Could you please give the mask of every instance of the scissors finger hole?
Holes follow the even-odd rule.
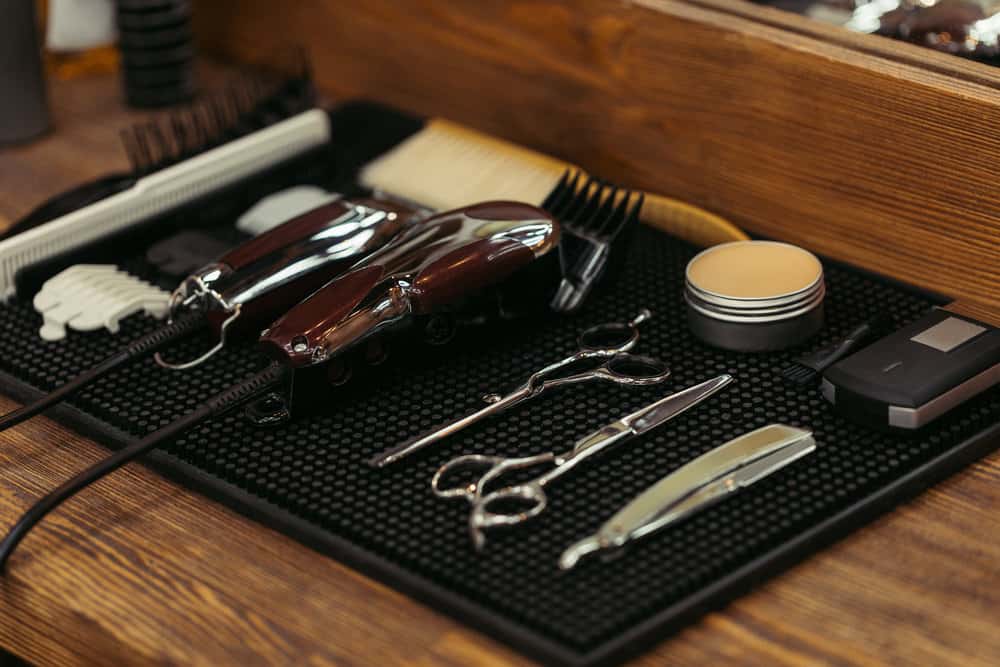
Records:
[[[635,327],[620,323],[613,323],[594,326],[584,331],[580,336],[578,342],[581,348],[588,350],[615,350],[626,351],[635,345],[638,338],[638,332]]]
[[[495,457],[488,457],[477,455],[467,455],[454,460],[441,467],[434,476],[431,486],[434,493],[440,497],[474,497],[479,489],[478,488],[483,473],[496,463]]]
[[[671,372],[664,362],[658,359],[650,357],[623,354],[615,356],[607,362],[606,367],[608,373],[621,380],[628,380],[639,383],[650,384],[661,382],[669,378]]]
[[[479,508],[481,515],[484,520],[484,525],[494,525],[518,523],[535,516],[544,510],[546,503],[546,499],[543,492],[534,485],[519,485],[499,490],[484,497]]]

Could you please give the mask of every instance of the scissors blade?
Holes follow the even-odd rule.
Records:
[[[581,459],[596,453],[625,438],[639,435],[648,431],[701,402],[731,382],[733,378],[729,375],[721,375],[710,380],[681,391],[673,393],[654,403],[600,428],[578,440],[574,445],[568,458]]]
[[[733,381],[733,376],[725,374],[686,389],[672,394],[621,419],[620,422],[626,425],[635,435],[639,435],[652,429],[696,405],[721,389]]]
[[[369,459],[369,465],[377,468],[381,468],[391,464],[439,441],[493,414],[507,409],[523,400],[530,395],[530,387],[522,384],[522,387],[494,402],[461,418],[447,423],[381,452]]]

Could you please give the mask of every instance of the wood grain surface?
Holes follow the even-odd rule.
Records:
[[[26,539],[0,583],[0,646],[39,665],[229,665],[527,665],[529,661],[481,635],[341,565],[163,479],[140,465],[131,465],[68,502]],[[994,455],[671,639],[636,661],[636,665],[994,665],[1000,663],[1000,633],[995,632],[1000,600],[1000,456]],[[47,196],[124,163],[115,136],[129,116],[119,108],[116,81],[104,78],[56,84],[51,93],[57,132],[28,147],[0,151],[0,224],[5,224]],[[59,482],[107,453],[103,448],[41,417],[0,435],[0,526],[9,526],[24,509]],[[0,398],[0,412],[14,407]]]
[[[363,95],[432,116],[446,117],[577,163],[594,173],[703,206],[753,232],[809,245],[813,250],[958,295],[1000,306],[1000,193],[994,159],[1000,152],[1000,77],[987,66],[962,61],[946,64],[942,56],[871,36],[831,37],[833,31],[814,28],[802,17],[750,10],[744,2],[713,8],[669,0],[538,0],[465,2],[372,0],[361,4],[314,0],[282,4],[249,0],[236,13],[222,3],[201,2],[195,15],[203,47],[238,60],[294,42],[309,48],[320,83],[340,95]],[[859,52],[861,42],[878,46]]]
[[[975,302],[968,300],[963,300],[954,302],[948,305],[946,309],[957,314],[964,315],[984,323],[990,324],[1000,328],[1000,310],[979,302]]]

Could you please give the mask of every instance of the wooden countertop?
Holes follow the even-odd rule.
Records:
[[[488,665],[531,664],[505,647],[341,565],[133,464],[67,503],[26,539],[0,583],[0,646],[37,664],[220,664]],[[663,643],[635,663],[641,665],[759,664],[764,665],[844,664],[855,665],[1000,664],[1000,586],[1000,455],[995,454]],[[56,132],[29,146],[0,150],[0,224],[7,224],[47,196],[126,164],[116,134],[131,117],[120,106],[116,80],[107,77],[53,84],[51,100]],[[38,418],[0,435],[0,524],[5,528],[46,490],[105,454],[104,448],[46,419]],[[0,411],[15,405],[2,398]]]

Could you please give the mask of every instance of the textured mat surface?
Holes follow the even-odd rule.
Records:
[[[258,430],[237,412],[203,426],[174,444],[160,463],[198,480],[195,485],[232,500],[237,506],[453,612],[546,659],[565,662],[612,658],[639,646],[635,638],[656,639],[698,610],[695,600],[718,601],[754,580],[753,564],[780,560],[775,553],[874,493],[903,480],[938,458],[1000,421],[1000,391],[991,391],[914,437],[888,435],[852,425],[833,414],[817,393],[802,393],[783,384],[775,374],[793,355],[839,336],[876,310],[888,308],[903,322],[915,318],[931,304],[927,298],[841,267],[828,266],[827,327],[808,346],[782,353],[736,354],[713,350],[695,341],[686,329],[681,295],[684,266],[695,250],[651,229],[643,228],[622,279],[572,320],[508,324],[461,338],[449,350],[390,360],[377,386],[349,385],[331,396],[328,409],[275,430]],[[735,383],[706,403],[662,427],[591,460],[551,486],[549,510],[518,528],[491,532],[485,553],[473,552],[466,531],[467,504],[435,499],[428,486],[436,466],[458,453],[527,454],[569,447],[577,437],[654,399],[723,372],[734,374]],[[637,545],[612,563],[594,560],[565,575],[558,572],[555,559],[568,544],[589,533],[629,499],[668,472],[732,436],[775,421],[814,429],[818,451],[747,491]],[[481,405],[482,394],[511,388],[532,371],[575,350],[577,333],[587,325],[627,319],[645,306],[654,312],[635,351],[668,360],[674,377],[663,387],[631,389],[604,385],[569,387],[485,422],[392,468],[374,471],[364,463],[374,452]],[[152,431],[261,364],[251,348],[233,349],[195,371],[171,374],[146,361],[104,379],[73,402],[111,439]],[[107,354],[115,339],[106,334],[72,334],[64,343],[43,343],[36,335],[40,320],[27,303],[16,303],[0,309],[0,370],[35,388],[50,388]],[[133,337],[149,325],[134,318],[125,324],[122,336]],[[193,354],[205,341],[194,340],[176,347],[179,356]]]

